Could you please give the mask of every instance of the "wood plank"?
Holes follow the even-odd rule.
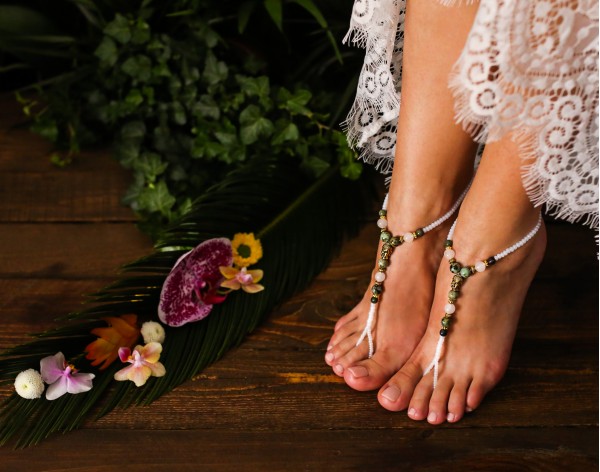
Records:
[[[3,249],[0,278],[102,278],[116,275],[120,266],[152,252],[152,242],[134,226],[130,224],[68,224],[0,224],[0,245]]]
[[[396,471],[400,470],[421,471],[556,471],[573,470],[579,472],[596,471],[598,431],[591,428],[532,428],[525,430],[513,428],[500,428],[492,430],[465,430],[454,426],[419,430],[291,431],[212,431],[208,430],[176,431],[142,430],[133,432],[124,430],[82,431],[76,436],[55,437],[32,449],[16,451],[0,450],[0,457],[6,470],[21,470],[25,463],[30,469],[49,472],[70,471],[102,472],[123,470],[124,464],[129,472],[210,470],[215,471]]]
[[[131,178],[124,172],[105,173],[81,172],[70,169],[63,169],[52,172],[22,172],[0,173],[0,223],[9,222],[72,222],[119,221],[134,222],[138,220],[130,209],[120,203]]]

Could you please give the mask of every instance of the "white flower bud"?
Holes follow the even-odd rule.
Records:
[[[141,333],[143,337],[145,345],[151,342],[157,342],[163,344],[165,337],[165,333],[164,329],[161,324],[153,321],[149,321],[142,324]]]
[[[39,399],[44,391],[44,383],[39,372],[33,369],[29,369],[18,374],[14,384],[17,394],[23,398],[28,399]]]

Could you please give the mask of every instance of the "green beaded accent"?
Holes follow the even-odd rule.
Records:
[[[397,236],[391,238],[390,243],[393,247],[397,247],[401,245],[403,243],[403,239],[401,237]]]
[[[441,326],[445,329],[447,330],[450,326],[451,318],[446,316],[442,318],[441,322]]]
[[[372,290],[373,294],[378,295],[382,293],[383,289],[381,285],[375,284],[372,288]]]
[[[382,210],[379,211],[379,215],[380,217],[384,217],[387,216],[387,211],[382,209]]]
[[[460,263],[456,262],[450,264],[450,271],[455,274],[457,274],[461,271],[462,267]]]
[[[453,241],[451,240],[446,240],[444,244],[444,245],[446,248],[454,246],[453,245]]]
[[[382,231],[380,235],[380,239],[384,242],[387,242],[392,238],[392,234],[388,231]]]
[[[389,265],[389,260],[383,259],[379,259],[378,264],[378,268],[381,269],[387,269],[387,268]]]
[[[379,297],[373,296],[371,299],[371,303],[377,303],[379,299],[377,298]]]
[[[459,295],[459,292],[453,290],[448,293],[448,299],[452,301],[456,301]]]
[[[468,267],[464,267],[460,269],[460,276],[466,279],[467,278],[472,274],[471,271],[472,270]]]
[[[415,237],[417,238],[422,237],[425,233],[423,229],[421,227],[414,232]]]

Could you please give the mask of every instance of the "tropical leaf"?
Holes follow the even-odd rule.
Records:
[[[356,231],[370,202],[364,182],[352,182],[341,177],[338,169],[331,169],[312,184],[299,176],[296,164],[279,159],[261,159],[252,161],[210,189],[195,202],[189,214],[166,232],[153,254],[126,266],[122,278],[92,297],[85,311],[72,314],[56,329],[36,335],[36,340],[0,354],[0,379],[7,384],[21,371],[39,367],[40,358],[62,351],[68,359],[75,359],[80,370],[96,373],[93,390],[83,394],[65,396],[53,401],[23,399],[14,394],[5,402],[0,413],[0,445],[17,436],[17,448],[35,444],[54,432],[69,431],[78,427],[88,418],[102,416],[117,407],[148,404],[192,377],[242,341],[283,300],[309,284],[318,273],[324,269],[345,235]],[[167,327],[161,360],[168,373],[163,377],[150,379],[144,387],[136,388],[132,382],[113,382],[114,373],[121,366],[113,364],[103,372],[91,367],[82,354],[84,348],[94,337],[90,330],[106,324],[100,318],[135,313],[142,320],[157,319],[157,306],[163,281],[180,255],[205,240],[216,237],[231,237],[238,232],[254,232],[263,244],[264,254],[258,265],[264,272],[262,283],[267,289],[257,294],[231,293],[225,303],[216,306],[206,319],[180,328]]]

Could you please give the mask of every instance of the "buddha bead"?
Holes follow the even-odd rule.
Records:
[[[459,295],[459,292],[453,290],[448,293],[448,299],[454,301],[456,301]]]
[[[461,271],[462,267],[459,262],[455,262],[450,264],[450,271],[455,274],[457,274]]]
[[[382,231],[380,235],[380,239],[384,242],[387,242],[392,238],[392,234],[388,231]]]
[[[387,228],[388,224],[387,220],[383,218],[381,218],[377,221],[377,225],[380,229],[384,229]]]
[[[483,272],[486,270],[486,266],[484,262],[483,261],[479,261],[475,263],[475,268],[477,272]]]
[[[460,275],[464,278],[466,279],[467,278],[471,275],[471,269],[468,267],[464,267],[460,269]]]
[[[454,258],[455,256],[455,251],[452,249],[446,249],[444,253],[444,257],[449,260]]]
[[[383,272],[377,272],[374,277],[376,282],[382,283],[386,278],[386,274]]]
[[[455,305],[449,303],[445,305],[444,310],[446,314],[454,314],[454,313],[456,309]]]
[[[420,228],[415,231],[415,236],[418,238],[424,236],[425,233],[423,229],[421,228]]]
[[[403,240],[406,242],[410,242],[414,240],[415,239],[413,234],[409,232],[403,235]]]
[[[400,246],[403,242],[403,240],[401,237],[395,236],[397,237],[392,237],[390,240],[390,244],[394,247]]]

